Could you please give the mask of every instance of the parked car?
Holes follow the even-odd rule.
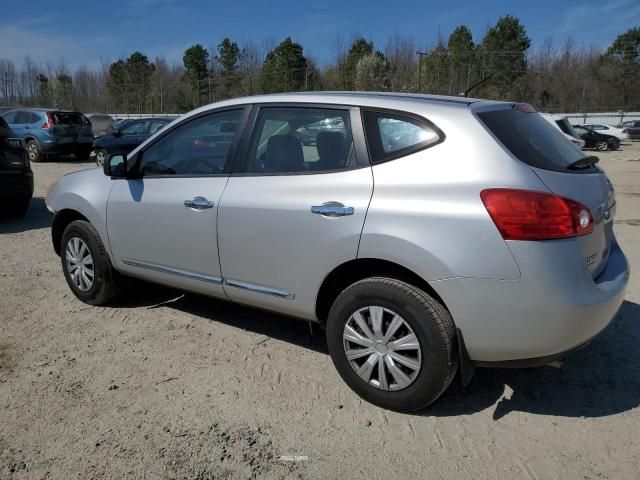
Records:
[[[3,212],[9,210],[11,214],[23,215],[28,209],[33,193],[34,185],[33,174],[27,154],[24,141],[14,133],[0,116],[0,197]]]
[[[17,107],[0,107],[0,115],[1,115],[7,112],[15,109]]]
[[[585,146],[585,143],[575,131],[569,121],[567,117],[559,115],[555,115],[542,113],[540,115],[548,122],[565,135],[565,138],[576,146],[581,149]]]
[[[116,129],[114,120],[111,116],[104,114],[88,114],[87,117],[90,121],[92,126],[92,132],[95,138],[108,134],[113,133]]]
[[[622,128],[624,132],[628,134],[631,140],[636,140],[640,139],[640,120],[633,120],[629,121],[626,121],[616,126],[619,128]]]
[[[575,126],[574,128],[580,136],[585,142],[585,148],[592,148],[600,151],[613,150],[617,150],[620,146],[620,140],[616,137],[612,135],[601,134],[583,126]]]
[[[93,140],[90,121],[81,113],[72,111],[41,109],[20,109],[5,112],[2,116],[17,136],[25,140],[30,162],[39,162],[50,156],[73,154],[78,158],[85,159],[89,156]]]
[[[147,118],[127,120],[120,123],[113,133],[105,135],[95,140],[91,158],[95,159],[97,165],[101,166],[109,154],[127,154],[142,143],[152,135],[157,132],[173,120],[173,118],[157,117]]]
[[[610,135],[615,137],[622,142],[629,140],[629,135],[624,129],[604,124],[582,124],[581,126],[600,134]]]
[[[212,104],[186,115],[126,155],[111,155],[103,167],[63,175],[45,200],[53,214],[52,241],[70,290],[82,301],[94,305],[109,303],[121,285],[121,274],[277,312],[325,325],[329,352],[340,375],[355,392],[376,405],[400,411],[418,410],[437,399],[460,369],[462,382],[468,383],[476,366],[533,366],[547,364],[588,343],[609,324],[623,301],[629,277],[628,263],[614,236],[615,197],[613,187],[592,156],[586,156],[528,105],[453,97],[368,93],[306,93],[249,97]],[[315,148],[303,147],[294,132],[317,122],[339,120],[344,127],[318,133]]]

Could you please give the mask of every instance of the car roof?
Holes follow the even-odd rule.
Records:
[[[365,107],[418,112],[427,106],[442,108],[468,109],[472,105],[480,108],[505,105],[513,105],[513,102],[499,102],[474,98],[408,93],[373,92],[324,91],[322,92],[302,92],[269,94],[236,98],[222,101],[203,106],[190,112],[181,118],[185,119],[197,114],[220,108],[260,103],[299,103]]]

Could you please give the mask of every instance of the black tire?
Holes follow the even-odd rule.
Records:
[[[423,291],[409,284],[391,278],[371,277],[357,282],[345,289],[336,299],[330,310],[327,322],[327,339],[329,351],[334,364],[344,381],[360,396],[367,401],[383,408],[403,412],[415,411],[424,408],[433,402],[447,389],[456,373],[458,364],[455,326],[450,314],[440,303]],[[386,390],[380,389],[363,380],[357,373],[346,356],[343,337],[344,328],[349,319],[357,310],[368,306],[380,306],[402,317],[415,333],[421,350],[422,362],[417,376],[407,387],[397,390]]]
[[[28,157],[30,162],[36,163],[44,161],[44,156],[42,152],[38,143],[34,140],[28,140],[26,146]]]
[[[70,288],[78,299],[88,304],[95,305],[102,305],[109,302],[117,293],[116,282],[116,273],[111,264],[102,242],[96,230],[88,221],[76,220],[69,224],[64,231],[61,242],[61,260],[64,276]],[[86,244],[93,260],[93,270],[94,278],[91,287],[85,291],[81,290],[74,282],[69,271],[69,265],[67,259],[66,252],[69,241],[77,237]]]

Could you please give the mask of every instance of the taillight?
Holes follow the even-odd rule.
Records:
[[[622,130],[622,133],[629,133],[627,128],[626,128]]]
[[[573,237],[590,233],[593,229],[593,218],[589,209],[576,201],[545,192],[513,189],[498,188],[483,190],[480,195],[482,200],[494,223],[505,240],[543,240]]]
[[[49,129],[53,128],[54,124],[54,121],[52,117],[50,112],[45,112],[46,118],[47,119],[46,123],[40,128],[45,129]]]

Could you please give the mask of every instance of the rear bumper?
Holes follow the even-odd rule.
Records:
[[[516,242],[510,246],[522,273],[522,278],[513,281],[463,278],[444,280],[431,283],[449,308],[458,328],[463,332],[470,359],[483,366],[486,362],[511,362],[535,365],[548,363],[587,343],[596,336],[612,321],[624,299],[629,277],[629,268],[626,258],[616,241],[612,245],[606,269],[595,280],[582,265],[582,259],[570,241],[558,241],[551,244],[544,242]]]

